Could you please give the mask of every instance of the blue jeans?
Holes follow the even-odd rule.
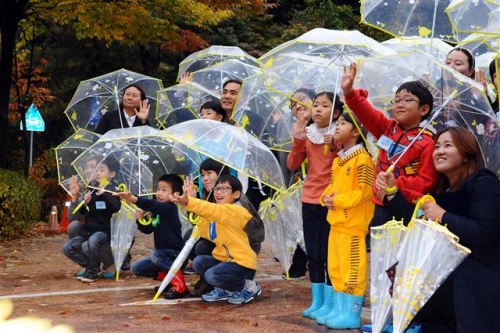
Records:
[[[328,240],[330,231],[330,225],[326,219],[328,208],[319,204],[302,203],[303,228],[308,264],[310,280],[313,283],[324,283],[331,284],[328,276],[327,269]]]
[[[180,252],[175,250],[169,249],[161,249],[159,250],[153,250],[150,256],[139,260],[133,263],[131,267],[133,274],[137,276],[142,276],[154,278],[156,277],[158,272],[162,271],[164,272],[168,272],[179,253]]]
[[[95,232],[89,237],[78,235],[63,244],[62,251],[66,256],[76,263],[90,271],[96,273],[100,272],[100,263],[102,262],[105,267],[109,267],[113,265],[114,261],[111,250],[109,237],[104,232]],[[82,245],[86,241],[88,245],[88,252],[83,250]]]
[[[237,292],[243,289],[245,284],[245,280],[253,280],[255,275],[255,270],[244,267],[234,262],[222,262],[209,255],[198,255],[193,262],[193,268],[205,282],[214,287],[233,292]]]

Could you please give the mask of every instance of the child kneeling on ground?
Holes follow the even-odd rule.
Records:
[[[200,236],[213,242],[215,247],[211,255],[198,255],[193,262],[193,267],[203,281],[214,287],[212,291],[201,296],[204,301],[210,302],[226,300],[231,304],[241,304],[248,303],[261,293],[260,285],[254,281],[257,264],[257,256],[250,246],[248,236],[244,230],[247,223],[252,219],[252,215],[243,206],[236,204],[242,193],[242,184],[236,177],[229,175],[222,175],[216,182],[213,191],[216,203],[211,203],[197,198],[192,178],[185,178],[183,187],[184,193],[180,195],[175,193],[169,197],[172,202],[180,203],[187,211],[195,213],[201,218],[198,225]]]

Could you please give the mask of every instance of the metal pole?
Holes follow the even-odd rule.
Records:
[[[33,155],[33,131],[30,131],[30,148],[29,163],[29,167],[32,167]]]

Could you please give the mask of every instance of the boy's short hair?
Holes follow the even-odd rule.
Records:
[[[396,94],[404,90],[405,90],[418,97],[420,106],[429,105],[429,110],[427,114],[423,116],[421,120],[425,120],[431,113],[433,109],[433,105],[434,99],[430,91],[425,86],[422,82],[418,81],[410,81],[404,83],[397,89]]]
[[[118,160],[112,155],[108,155],[100,164],[103,164],[107,166],[110,171],[115,171],[113,172],[118,173],[120,170],[120,164]]]
[[[232,192],[238,191],[242,192],[242,185],[239,179],[236,177],[229,174],[225,174],[227,175],[223,175],[218,178],[215,184],[215,186],[222,183],[229,183],[230,187],[232,188]]]
[[[353,129],[357,130],[359,132],[360,130],[360,134],[357,141],[357,144],[362,143],[365,148],[366,148],[366,144],[365,140],[367,137],[368,132],[367,132],[365,128],[358,119],[352,112],[345,112],[338,117],[342,116],[348,123],[349,123],[353,125]]]
[[[225,123],[226,119],[227,114],[226,113],[220,104],[220,102],[216,102],[211,100],[206,102],[200,107],[200,112],[204,109],[210,109],[216,112],[217,114],[222,116],[222,117],[221,121]]]
[[[178,192],[181,196],[183,193],[183,181],[181,177],[175,174],[165,174],[160,177],[159,176],[158,182],[162,181],[167,183],[170,185],[172,189],[172,193]]]

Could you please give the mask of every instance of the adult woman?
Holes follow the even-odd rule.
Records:
[[[134,127],[144,125],[149,125],[148,118],[150,106],[147,100],[145,91],[139,86],[135,84],[131,84],[123,90],[123,97],[118,110],[106,112],[101,118],[95,132],[99,134],[103,134],[112,129]]]
[[[450,231],[459,237],[460,243],[470,249],[472,253],[456,269],[418,313],[414,321],[421,322],[423,332],[486,332],[495,327],[498,314],[498,300],[500,296],[500,182],[492,171],[484,168],[484,162],[477,142],[470,132],[460,127],[449,127],[436,135],[433,157],[434,164],[439,175],[435,198],[437,203],[425,202],[421,207],[427,218],[447,226]],[[377,177],[377,188],[386,189],[386,198],[383,202],[394,211],[399,211],[401,215],[408,215],[408,204],[405,211],[401,212],[402,199],[399,192],[394,193],[394,182],[390,172]]]

